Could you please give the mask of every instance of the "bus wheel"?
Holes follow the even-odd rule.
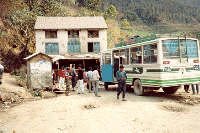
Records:
[[[104,86],[107,91],[108,89],[108,83],[104,82]]]
[[[144,88],[143,88],[140,80],[138,79],[137,78],[134,82],[134,93],[139,96],[144,95]]]
[[[178,88],[179,87],[164,87],[163,90],[166,94],[173,94],[177,92]]]

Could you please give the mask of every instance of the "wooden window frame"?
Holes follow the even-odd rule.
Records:
[[[68,30],[68,38],[79,38],[79,31],[81,30]],[[74,34],[77,33],[77,36]]]
[[[57,39],[58,38],[57,34],[57,30],[45,30],[45,39]],[[46,33],[50,32],[50,34],[49,35]],[[54,33],[56,34],[53,34]],[[54,35],[55,35],[55,36],[54,37]]]
[[[88,38],[99,38],[99,30],[88,30]],[[94,33],[97,32],[97,34]],[[92,34],[92,32],[93,32],[93,33]]]
[[[87,45],[87,52],[90,53],[99,53],[101,51],[100,48],[100,42],[88,42]],[[94,51],[94,44],[97,43],[99,44],[99,51]],[[89,43],[92,43],[93,44],[93,48],[92,52],[89,52]]]

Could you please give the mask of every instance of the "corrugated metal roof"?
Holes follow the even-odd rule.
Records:
[[[59,55],[48,55],[53,58],[52,60],[53,62],[57,61],[61,59],[75,60],[79,60],[92,59],[100,59],[100,53],[96,54],[66,54],[65,56]]]
[[[105,29],[107,28],[107,24],[105,22],[104,18],[102,16],[94,17],[48,17],[38,16],[35,25],[35,29]]]
[[[34,57],[39,54],[45,55],[46,56],[52,59],[53,58],[49,56],[40,52],[36,52],[38,53],[35,53],[26,57],[25,59],[24,57],[24,60],[28,60]]]

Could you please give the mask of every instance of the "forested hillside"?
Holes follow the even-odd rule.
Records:
[[[126,0],[127,1],[121,0],[102,0],[101,6],[103,10],[105,7],[111,4],[112,4],[116,7],[119,12],[123,13],[123,16],[120,17],[120,19],[124,19],[125,18],[129,20],[130,21],[136,21],[137,19],[141,19],[144,23],[150,25],[154,24],[163,20],[177,22],[190,23],[195,21],[200,22],[200,2],[197,0],[190,0],[191,2],[184,0],[175,1],[175,0]]]
[[[200,4],[199,0],[130,0],[0,0],[0,48],[1,60],[7,71],[10,71],[21,66],[24,62],[23,58],[30,54],[35,52],[35,39],[34,26],[37,16],[61,16],[65,17],[70,16],[104,16],[108,27],[107,33],[108,37],[108,48],[114,47],[115,43],[126,40],[130,37],[137,35],[143,36],[158,33],[177,33],[186,34],[200,39]]]

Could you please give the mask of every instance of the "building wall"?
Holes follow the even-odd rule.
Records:
[[[58,30],[57,34],[57,38],[47,39],[45,37],[45,31],[41,30],[37,30],[35,31],[36,37],[36,52],[40,52],[45,53],[45,43],[59,43],[59,54],[63,55],[67,53],[67,49],[68,35],[68,31],[62,30]]]
[[[99,32],[99,37],[97,38],[88,38],[88,31],[86,30],[81,30],[80,33],[81,51],[81,53],[85,54],[88,53],[88,42],[100,42],[100,51],[105,50],[107,50],[107,30],[105,29],[100,29]]]
[[[68,40],[68,31],[62,30],[58,30],[57,34],[57,38],[50,39],[46,39],[45,36],[45,31],[41,30],[37,30],[35,31],[36,37],[36,52],[40,52],[45,53],[45,43],[59,43],[59,53],[60,55],[64,55],[67,54],[68,50],[68,44],[67,46]],[[79,31],[79,35],[81,46],[81,53],[84,54],[88,53],[88,42],[100,42],[100,51],[105,50],[107,50],[107,30],[105,29],[100,29],[99,32],[99,37],[97,38],[88,38],[88,31],[86,30],[81,30]]]

